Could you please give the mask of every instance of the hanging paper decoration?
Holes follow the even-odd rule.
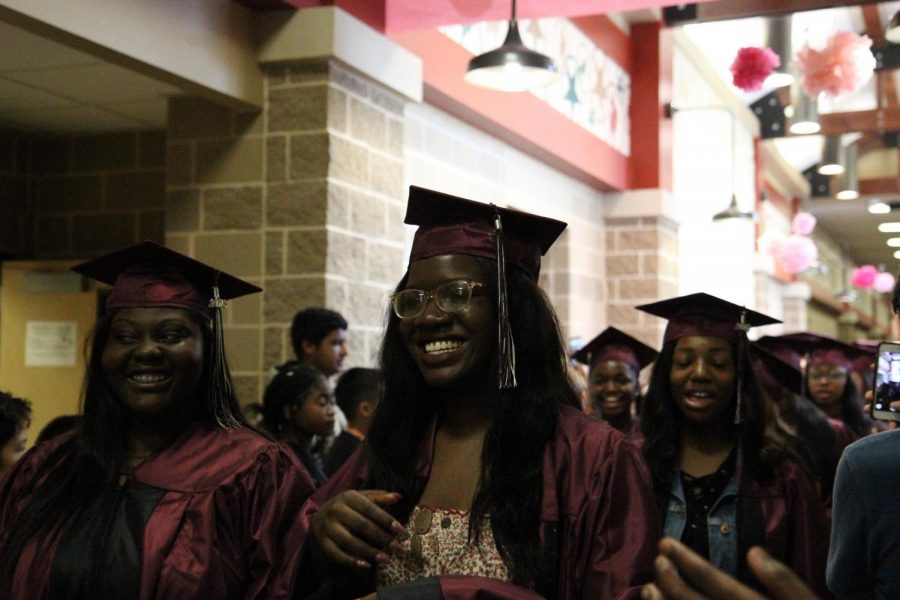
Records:
[[[872,265],[863,265],[852,270],[851,280],[851,284],[856,287],[862,289],[867,289],[872,287],[878,272],[877,268]]]
[[[793,218],[791,226],[791,230],[794,234],[803,235],[810,235],[814,230],[817,221],[815,216],[807,212],[799,212]]]
[[[818,251],[814,241],[807,236],[794,234],[784,239],[773,241],[770,250],[777,264],[781,269],[790,274],[797,274],[811,267],[818,257]]]
[[[885,293],[890,292],[893,290],[895,283],[895,278],[891,273],[885,272],[880,272],[875,276],[872,287],[877,293]]]
[[[800,84],[805,94],[809,97],[815,99],[822,93],[832,96],[856,91],[870,79],[877,64],[871,50],[872,40],[867,36],[844,30],[831,36],[823,49],[818,50],[805,45],[797,54],[795,64],[800,74]]]
[[[780,57],[774,52],[768,48],[750,47],[742,47],[738,52],[730,68],[733,78],[733,85],[744,91],[757,91],[761,89],[766,78],[781,64]]]

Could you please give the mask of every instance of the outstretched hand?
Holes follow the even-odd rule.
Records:
[[[404,527],[382,508],[393,504],[400,500],[400,494],[379,490],[346,490],[325,503],[311,519],[310,533],[315,544],[326,557],[342,565],[367,569],[374,563],[388,560],[388,554],[403,551],[397,538],[409,535]]]
[[[659,542],[660,553],[655,562],[657,577],[656,583],[643,586],[642,597],[649,600],[766,600],[768,599],[715,567],[681,543],[671,538],[665,538]],[[762,547],[752,547],[747,555],[748,564],[756,576],[768,591],[772,600],[819,600],[798,576],[783,564],[772,558]]]

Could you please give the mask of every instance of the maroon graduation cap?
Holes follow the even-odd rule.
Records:
[[[803,378],[798,359],[790,351],[786,354],[773,349],[765,340],[774,338],[770,336],[765,336],[750,345],[750,350],[752,359],[759,378],[770,383],[775,383],[797,394],[803,394]]]
[[[157,307],[183,308],[208,316],[211,302],[218,292],[218,299],[227,300],[259,292],[261,288],[151,241],[145,241],[84,262],[72,267],[74,271],[113,287],[106,304],[111,309]]]
[[[508,319],[506,269],[508,264],[520,269],[533,281],[539,280],[541,258],[566,227],[564,222],[524,212],[502,208],[411,185],[405,223],[419,226],[413,241],[409,262],[447,254],[461,254],[497,260],[499,383],[499,389],[516,388],[514,343]]]
[[[637,309],[668,320],[663,342],[666,343],[686,336],[715,336],[735,344],[740,338],[738,332],[744,332],[751,327],[780,323],[781,321],[706,293],[700,292],[643,305],[636,307]]]
[[[629,365],[637,372],[654,361],[659,352],[644,343],[614,327],[608,327],[573,355],[573,359],[592,367],[600,362],[610,360],[619,361]]]
[[[853,366],[853,361],[860,358],[871,357],[871,353],[825,335],[809,332],[800,332],[782,335],[776,338],[799,355],[807,357],[807,367],[824,364],[839,366],[850,370]]]
[[[498,218],[501,226],[502,251],[505,255],[505,261],[522,269],[533,281],[537,281],[542,257],[567,226],[565,222],[520,211],[498,207],[411,185],[405,223],[419,226],[413,241],[409,262],[444,254],[464,254],[498,260],[497,242]]]

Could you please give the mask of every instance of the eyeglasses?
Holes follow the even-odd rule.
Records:
[[[466,280],[456,280],[441,285],[429,292],[417,289],[406,289],[391,295],[391,301],[394,312],[400,319],[414,318],[422,314],[425,310],[429,299],[433,298],[438,308],[446,313],[458,312],[466,308],[470,303],[473,295],[483,294],[484,284]]]
[[[823,378],[837,381],[846,378],[847,374],[847,371],[843,369],[829,369],[821,370],[811,369],[809,372],[809,380],[815,380]]]

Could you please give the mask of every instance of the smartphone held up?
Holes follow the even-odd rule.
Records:
[[[893,342],[885,341],[878,344],[878,349],[875,378],[874,395],[872,406],[872,415],[874,419],[889,421],[900,421],[900,342]]]

